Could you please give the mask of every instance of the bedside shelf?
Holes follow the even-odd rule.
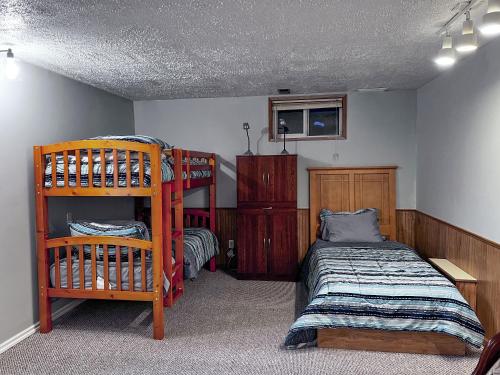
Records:
[[[460,292],[470,305],[475,312],[476,310],[477,296],[477,279],[472,276],[448,260],[440,258],[429,258],[430,265],[432,265],[442,273],[451,281],[452,281]]]

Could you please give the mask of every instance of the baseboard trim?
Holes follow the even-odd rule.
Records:
[[[37,322],[8,339],[2,343],[0,343],[0,354],[1,354],[30,336],[35,333],[39,330],[39,322]],[[85,301],[78,299],[79,300],[74,300],[66,304],[54,312],[52,315],[53,322],[59,318],[72,310]]]

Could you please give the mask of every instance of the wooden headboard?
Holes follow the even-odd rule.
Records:
[[[335,211],[354,211],[364,208],[377,208],[379,212],[379,221],[381,233],[391,240],[396,240],[396,166],[386,166],[382,167],[328,167],[308,168],[310,181],[310,244],[317,240],[320,221],[319,216],[321,209],[326,208]]]

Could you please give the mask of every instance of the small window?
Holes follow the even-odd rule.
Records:
[[[269,137],[270,141],[279,141],[282,139],[285,127],[287,128],[287,139],[296,140],[341,139],[346,139],[346,95],[342,96],[331,96],[279,97],[269,98]]]

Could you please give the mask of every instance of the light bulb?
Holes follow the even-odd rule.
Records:
[[[454,49],[452,47],[452,39],[448,34],[443,40],[442,48],[438,53],[434,61],[438,66],[443,67],[449,67],[453,65],[456,61],[456,57]]]
[[[500,0],[488,0],[488,8],[487,13],[483,16],[482,23],[479,27],[482,34],[486,36],[494,36],[500,34]]]
[[[472,52],[478,48],[478,44],[476,35],[474,31],[474,26],[472,21],[470,18],[470,14],[471,13],[467,12],[466,19],[463,24],[462,35],[458,38],[455,49],[459,52],[462,53]]]

